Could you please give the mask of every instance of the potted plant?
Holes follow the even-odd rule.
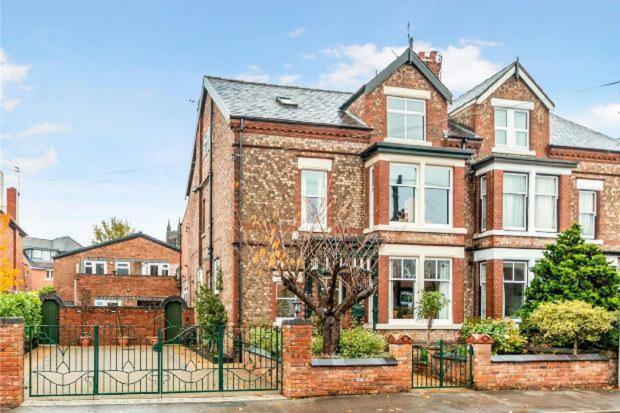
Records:
[[[118,336],[117,339],[118,345],[121,346],[128,346],[129,344],[130,338],[127,336]]]
[[[427,346],[430,346],[431,340],[431,331],[434,319],[438,317],[439,313],[449,304],[449,300],[441,292],[425,290],[422,293],[418,302],[418,311],[420,318],[427,319]]]
[[[78,340],[81,347],[87,347],[90,345],[90,341],[91,337],[89,333],[87,331],[83,331]]]
[[[128,346],[130,340],[129,336],[123,334],[123,327],[121,324],[120,315],[120,311],[117,310],[119,309],[114,309],[116,310],[112,310],[116,313],[116,317],[117,323],[116,321],[117,333],[117,341],[119,346]]]

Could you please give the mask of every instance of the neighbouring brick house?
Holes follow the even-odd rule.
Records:
[[[600,245],[610,259],[616,261],[620,251],[620,142],[553,114],[554,104],[518,60],[455,100],[440,79],[441,55],[407,50],[354,94],[306,88],[256,83],[204,76],[181,237],[181,279],[184,298],[190,302],[199,284],[217,280],[210,274],[223,273],[221,296],[232,323],[292,317],[291,297],[276,280],[245,270],[253,253],[240,239],[239,227],[249,226],[252,215],[271,199],[285,200],[295,230],[313,231],[304,205],[317,199],[327,207],[323,219],[328,223],[337,204],[346,199],[350,204],[347,224],[353,233],[376,232],[385,242],[379,254],[378,328],[385,330],[423,330],[424,320],[417,320],[412,304],[423,289],[441,290],[451,301],[433,326],[443,337],[456,333],[466,316],[512,316],[522,303],[525,286],[532,279],[531,265],[542,256],[543,248],[574,222],[581,222],[589,241]],[[367,304],[366,321],[372,321],[372,312]]]
[[[12,187],[8,188],[6,192],[6,205],[4,201],[5,198],[4,194],[3,175],[0,170],[0,214],[4,214],[8,215],[8,228],[0,233],[0,257],[6,258],[12,268],[19,270],[17,281],[16,289],[23,289],[27,282],[25,278],[26,273],[27,263],[22,253],[24,239],[27,235],[18,223],[18,206],[19,194],[16,188]]]
[[[56,255],[82,247],[82,245],[68,236],[64,236],[51,239],[46,239],[30,237],[25,237],[23,243],[23,250],[25,258],[28,264],[25,275],[26,287],[31,290],[37,290],[45,286],[54,286],[54,264],[53,259]]]
[[[92,306],[150,306],[157,305],[168,296],[180,296],[178,270],[180,258],[179,249],[142,233],[135,233],[128,236],[58,254],[54,258],[54,284],[57,294],[68,304]]]

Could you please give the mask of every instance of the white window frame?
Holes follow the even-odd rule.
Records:
[[[496,134],[494,132],[495,145],[496,147],[509,148],[515,148],[518,150],[529,150],[530,144],[530,136],[529,132],[530,116],[529,110],[522,110],[504,107],[494,107],[494,131],[501,130],[506,132],[506,144],[501,144],[497,141]],[[495,115],[498,110],[506,111],[507,127],[499,127],[495,125]],[[515,113],[524,113],[526,116],[526,129],[516,128],[514,120],[515,118]],[[522,146],[516,144],[516,132],[526,132],[526,145]]]
[[[388,210],[388,222],[392,225],[401,225],[405,224],[414,225],[420,222],[424,222],[419,219],[421,207],[419,199],[422,185],[420,185],[421,165],[417,164],[411,164],[395,162],[389,162],[388,181],[388,195],[391,201],[391,187],[394,186],[400,187],[413,188],[414,190],[413,221],[408,222],[398,221],[392,221],[392,210]],[[415,185],[397,184],[391,184],[391,172],[392,166],[402,166],[413,167],[415,170]]]
[[[41,250],[41,257],[42,261],[51,261],[51,251],[49,250]]]
[[[46,272],[45,279],[48,280],[53,280],[53,270],[51,269],[47,269]]]
[[[389,323],[394,324],[409,324],[418,322],[417,317],[416,300],[418,299],[419,283],[419,263],[420,259],[417,257],[391,256],[388,259],[388,276],[389,280],[388,285],[389,292],[388,309],[388,315]],[[392,283],[395,281],[414,281],[413,294],[413,300],[412,304],[414,311],[413,317],[410,319],[403,319],[393,318],[394,300]],[[403,262],[405,260],[410,260],[415,262],[415,278],[404,278],[401,273],[397,276],[393,275],[392,264],[392,260],[401,260],[401,272],[404,267]]]
[[[557,176],[540,174],[536,174],[534,182],[534,193],[535,191],[534,200],[534,207],[535,215],[533,218],[535,231],[544,232],[549,232],[556,233],[558,226],[558,210],[559,188],[559,177]],[[538,206],[538,201],[539,197],[553,197],[554,201],[553,218],[554,227],[548,228],[538,227],[536,223],[537,214],[540,209]],[[552,194],[541,194],[536,191],[536,182],[540,177],[545,178],[553,178],[555,181],[555,192]]]
[[[386,107],[387,114],[398,114],[404,116],[404,128],[405,136],[404,138],[400,138],[389,136],[389,132],[390,130],[388,122],[389,116],[386,114],[386,130],[387,140],[404,141],[412,143],[419,142],[426,142],[426,101],[423,99],[417,99],[393,96],[387,96]],[[407,125],[407,115],[422,116],[423,123],[422,139],[413,139],[407,137],[408,128]],[[421,112],[405,110],[389,109],[389,100],[399,100],[408,101],[413,101],[422,103],[423,107],[423,111]]]
[[[41,260],[42,260],[42,250],[38,249],[33,249],[32,252],[32,259]]]
[[[522,307],[525,302],[525,292],[528,285],[529,275],[529,262],[521,260],[503,260],[502,271],[502,302],[503,306],[502,313],[504,317],[508,318],[511,316],[506,314],[505,284],[523,284],[523,302]],[[514,281],[515,264],[524,264],[525,267],[524,272],[524,281]],[[506,280],[503,271],[503,266],[508,263],[512,264],[512,280]]]
[[[424,165],[424,170],[422,174],[425,180],[426,172],[429,169],[440,169],[447,170],[449,175],[449,179],[448,188],[437,186],[427,185],[425,181],[423,184],[423,190],[424,194],[422,196],[425,202],[423,207],[424,211],[424,215],[423,220],[425,226],[430,227],[452,227],[453,223],[453,203],[452,199],[453,195],[453,168],[440,166],[430,165]],[[435,189],[440,189],[448,191],[448,199],[447,212],[448,222],[445,224],[441,224],[426,222],[426,188]]]
[[[480,318],[485,319],[486,317],[486,304],[487,300],[486,287],[486,277],[487,273],[486,269],[487,265],[486,262],[480,262],[479,266],[480,292],[479,302],[480,306]]]
[[[129,261],[117,261],[116,263],[115,261],[115,266],[116,274],[119,275],[131,275],[131,265]],[[128,272],[126,273],[128,274],[120,274],[118,273],[119,269],[119,263],[121,267],[122,266],[126,266]]]
[[[502,222],[504,230],[513,231],[527,231],[529,218],[529,195],[528,197],[529,189],[529,176],[527,173],[523,173],[505,172],[504,177],[508,175],[515,175],[524,176],[526,184],[525,192],[506,192],[504,181],[502,184]],[[507,194],[513,194],[522,195],[525,197],[524,208],[524,227],[512,227],[506,226],[504,218],[504,210],[505,206],[504,195]]]
[[[203,157],[207,155],[211,148],[210,145],[210,129],[211,128],[207,127],[207,131],[203,133],[202,140],[202,145]]]
[[[158,262],[147,262],[143,267],[143,274],[141,275],[156,276],[169,276],[170,274],[170,267],[168,263]],[[157,274],[155,275],[151,275],[151,266],[157,266]],[[164,270],[168,272],[168,274],[164,274]]]
[[[313,231],[317,232],[322,231],[327,231],[328,199],[328,172],[324,170],[306,169],[301,169],[301,224],[300,229],[306,231]],[[323,174],[323,186],[325,191],[323,196],[311,197],[306,196],[306,176],[310,174]],[[320,215],[321,222],[317,223],[313,223],[307,222],[309,217],[306,205],[306,198],[323,198],[323,210],[321,216]]]
[[[488,176],[484,175],[480,177],[480,229],[481,233],[487,229],[487,177]]]
[[[597,235],[596,232],[597,207],[597,192],[592,190],[579,190],[579,197],[578,201],[579,209],[579,223],[582,227],[583,231],[582,219],[582,215],[590,216],[593,222],[592,224],[593,232],[592,234],[588,234],[582,233],[583,237],[589,239],[595,239]],[[581,193],[588,194],[592,194],[593,200],[592,211],[583,212],[581,209]]]
[[[95,275],[103,275],[107,274],[107,263],[106,261],[96,260],[85,260],[84,263],[84,274]],[[96,274],[96,268],[97,264],[103,264],[103,274]],[[92,271],[90,274],[86,272],[86,268],[87,266],[91,267]]]
[[[368,169],[369,183],[368,213],[369,215],[368,222],[369,220],[369,227],[372,227],[374,224],[374,193],[375,189],[374,176],[374,165]]]
[[[433,257],[429,256],[424,258],[424,262],[422,264],[422,269],[424,270],[425,268],[426,261],[435,261],[436,271],[439,272],[437,267],[441,261],[447,261],[449,270],[448,273],[449,277],[447,280],[435,279],[428,278],[425,272],[423,271],[423,279],[420,288],[420,293],[425,290],[424,282],[428,281],[444,283],[448,282],[448,294],[443,296],[449,300],[447,310],[448,317],[440,319],[438,318],[433,321],[435,322],[442,323],[451,322],[452,318],[452,280],[453,276],[452,271],[452,259],[444,257]],[[425,319],[420,320],[425,322]]]
[[[289,317],[278,317],[277,312],[278,299],[279,300],[293,301],[295,300],[295,296],[291,297],[287,297],[279,298],[278,295],[278,285],[282,285],[282,283],[280,277],[273,277],[273,287],[275,290],[274,295],[275,299],[276,313],[276,323],[280,325],[283,320],[291,319],[295,319],[295,315],[293,313],[293,316]]]
[[[109,307],[110,305],[111,304],[115,304],[119,307],[123,306],[123,301],[119,299],[95,299],[94,302],[94,306],[99,307]]]

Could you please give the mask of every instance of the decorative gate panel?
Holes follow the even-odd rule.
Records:
[[[414,345],[412,349],[412,388],[435,388],[458,387],[469,387],[473,386],[473,348],[471,345],[457,344],[447,344],[441,339],[437,345],[426,346]]]

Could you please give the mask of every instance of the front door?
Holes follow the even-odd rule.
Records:
[[[166,305],[165,312],[165,341],[168,343],[174,343],[178,342],[178,336],[181,331],[182,321],[182,307],[180,303],[176,302],[171,302]]]
[[[59,306],[56,301],[49,299],[42,302],[42,334],[40,335],[42,344],[58,344],[59,328]]]

